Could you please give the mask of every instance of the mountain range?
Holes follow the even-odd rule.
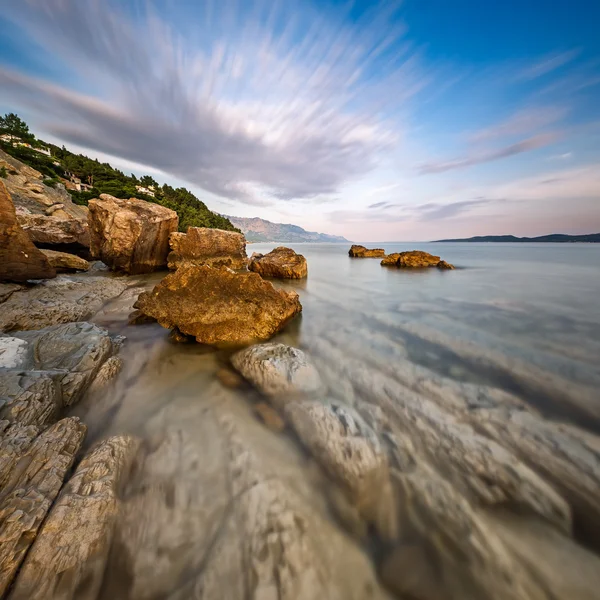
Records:
[[[319,242],[336,243],[349,242],[345,237],[307,231],[296,225],[290,224],[274,223],[267,220],[256,217],[252,218],[244,218],[227,216],[230,222],[236,227],[241,230],[249,242]]]
[[[457,239],[450,239],[436,240],[435,243],[456,242],[516,242],[521,243],[542,242],[565,243],[581,242],[592,243],[600,243],[600,232],[593,234],[576,235],[556,234],[552,234],[535,237],[518,237],[511,235],[489,236],[478,236],[469,238]]]

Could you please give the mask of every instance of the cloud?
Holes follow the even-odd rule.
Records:
[[[579,56],[582,50],[574,49],[573,50],[552,54],[532,65],[524,69],[519,75],[519,79],[530,80],[541,77],[550,73],[569,63]]]
[[[374,169],[381,155],[397,142],[398,123],[389,121],[389,106],[408,99],[426,84],[417,55],[408,50],[397,52],[404,32],[387,25],[383,15],[350,27],[308,11],[293,10],[292,3],[255,1],[254,14],[243,1],[214,6],[212,17],[198,14],[191,35],[175,34],[169,24],[152,10],[133,21],[113,3],[93,0],[31,0],[18,4],[9,16],[62,66],[69,84],[54,84],[0,67],[0,95],[12,103],[19,103],[45,118],[47,132],[63,141],[160,170],[223,197],[263,206],[278,200],[321,198],[336,193],[343,184]]]
[[[427,203],[414,208],[415,212],[420,215],[420,220],[427,221],[441,220],[451,218],[457,216],[462,213],[467,212],[476,207],[488,204],[492,202],[497,202],[496,200],[486,199],[477,199],[473,200],[460,201],[448,204]]]
[[[470,155],[445,161],[431,162],[421,165],[418,169],[419,174],[431,174],[466,168],[475,165],[495,161],[550,145],[556,141],[559,137],[557,133],[546,133],[533,136],[529,138],[516,143],[486,152],[474,152]]]

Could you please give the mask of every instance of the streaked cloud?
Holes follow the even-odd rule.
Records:
[[[566,65],[578,57],[581,52],[580,48],[552,54],[545,57],[541,60],[523,70],[519,75],[520,78],[528,80],[535,79],[546,75]]]

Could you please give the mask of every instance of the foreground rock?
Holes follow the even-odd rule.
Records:
[[[203,266],[198,267],[184,263],[173,273],[164,278],[152,291],[141,293],[135,306],[145,314],[156,319],[163,327],[170,328],[176,327],[181,333],[195,337],[198,342],[211,345],[234,344],[247,344],[257,340],[266,340],[282,329],[286,323],[302,310],[298,295],[294,292],[278,290],[255,273],[236,274],[230,271]]]
[[[352,245],[349,251],[349,257],[370,258],[381,258],[385,256],[385,249],[369,249],[361,245]]]
[[[41,251],[46,257],[51,265],[58,272],[87,271],[90,267],[90,263],[86,260],[73,254],[53,250],[43,249]]]
[[[304,256],[296,253],[294,250],[283,247],[278,247],[265,255],[257,253],[253,253],[248,266],[250,270],[255,272],[263,277],[285,279],[302,279],[307,277],[307,262]]]
[[[0,541],[0,596],[4,595],[36,535],[41,524],[58,493],[63,482],[85,437],[86,427],[76,418],[72,417],[61,420],[41,433],[33,426],[7,425],[6,421],[0,422],[3,430],[0,440]]]
[[[236,270],[245,269],[247,260],[246,249],[246,242],[244,236],[240,233],[208,228],[189,227],[186,233],[177,232],[171,233],[169,241],[171,250],[168,256],[168,267],[173,270],[178,268],[183,263],[188,263],[199,266],[204,265],[215,267],[226,267]]]
[[[119,296],[127,287],[127,283],[120,279],[110,277],[81,275],[61,275],[54,279],[45,281],[33,287],[23,288],[12,292],[0,306],[0,331],[34,330],[56,324],[83,321],[87,320],[100,310],[109,299]]]
[[[454,266],[440,259],[439,255],[438,257],[422,251],[406,251],[408,252],[395,253],[385,256],[381,263],[382,266],[394,266],[400,268],[425,268],[436,267],[440,269],[453,270]]]
[[[15,209],[11,198],[3,182],[0,180],[0,281],[25,281],[31,279],[40,279],[53,277],[57,274],[46,258],[35,246],[17,222]]]
[[[113,530],[119,509],[118,488],[128,474],[132,461],[139,446],[139,441],[129,436],[116,436],[103,441],[84,457],[74,474],[64,487],[44,523],[21,568],[10,595],[10,600],[43,600],[57,598],[64,600],[95,600],[99,592],[113,535]]]
[[[169,249],[169,236],[178,229],[178,217],[176,212],[156,204],[132,198],[128,200],[119,199],[103,193],[99,199],[89,200],[90,251],[93,257],[99,259],[114,270],[119,270],[131,274],[147,273],[166,266]]]

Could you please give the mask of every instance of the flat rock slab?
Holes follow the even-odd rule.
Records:
[[[283,247],[278,247],[265,255],[257,253],[253,254],[249,262],[249,269],[265,277],[283,279],[301,279],[306,278],[308,273],[307,266],[307,262],[304,256],[291,249]]]
[[[86,271],[90,269],[90,263],[86,260],[73,254],[53,250],[43,249],[40,251],[45,255],[52,267],[54,267],[57,272]]]
[[[235,232],[206,228],[189,227],[187,233],[175,232],[170,235],[169,242],[171,250],[168,256],[168,268],[173,270],[185,262],[197,265],[206,265],[216,267],[226,267],[236,270],[245,269],[247,260],[246,249],[246,240],[242,234]]]
[[[297,293],[274,289],[272,284],[254,273],[235,273],[226,269],[220,269],[183,263],[175,272],[167,275],[152,291],[141,293],[134,307],[156,320],[165,328],[176,328],[183,334],[195,337],[198,342],[211,345],[240,345],[268,339],[283,328],[302,308]]]
[[[428,268],[435,267],[444,270],[454,270],[453,266],[445,261],[441,260],[439,256],[435,256],[423,251],[406,251],[408,252],[395,253],[385,256],[381,262],[381,266],[394,266],[400,268]]]
[[[385,249],[369,249],[361,245],[352,245],[349,251],[349,256],[356,258],[383,258],[385,255]]]

